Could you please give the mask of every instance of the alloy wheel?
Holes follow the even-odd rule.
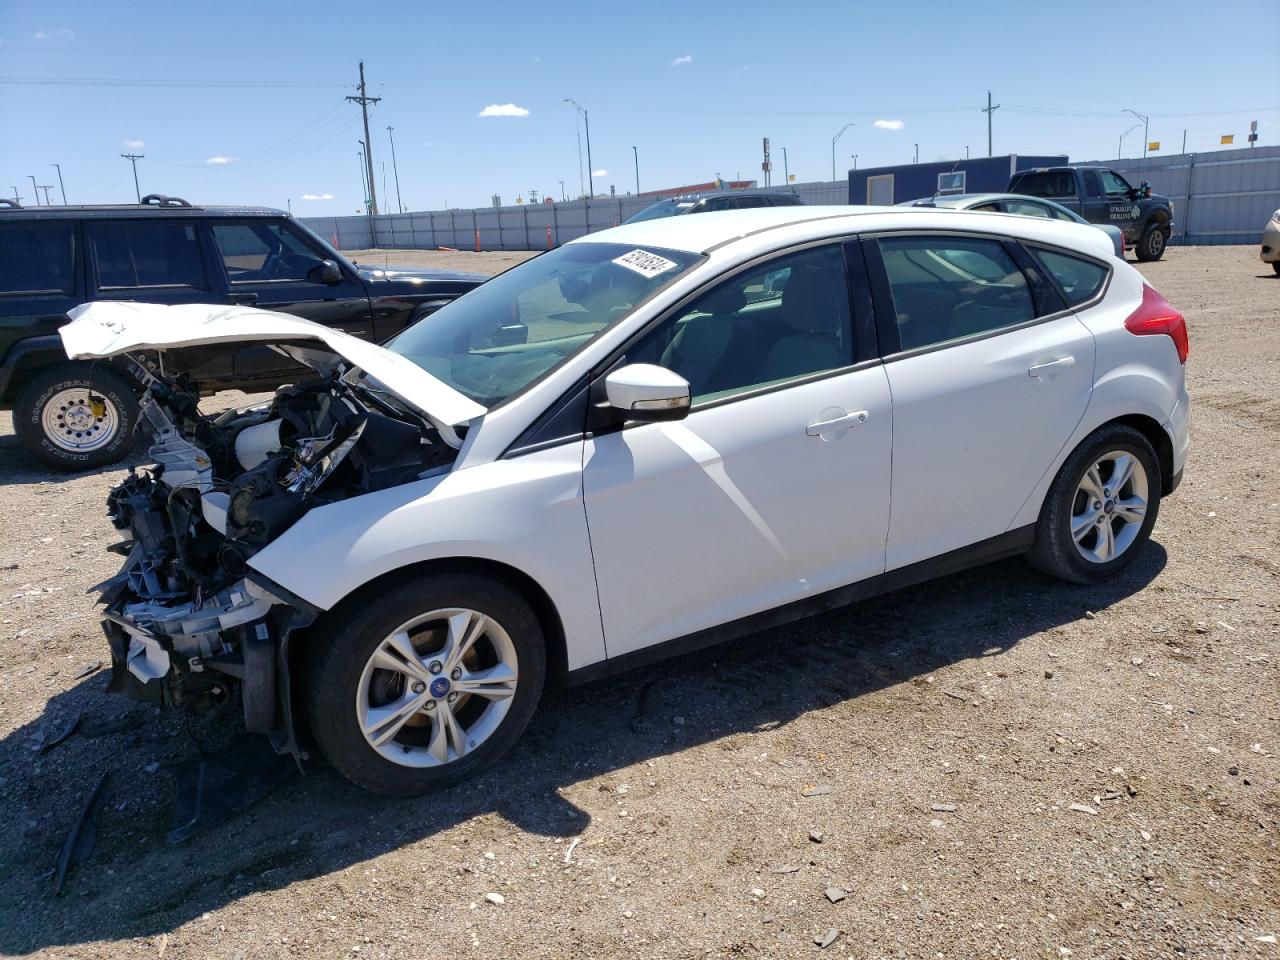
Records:
[[[1124,450],[1114,450],[1099,457],[1080,479],[1073,501],[1070,523],[1071,534],[1077,550],[1084,559],[1092,563],[1106,563],[1116,559],[1132,546],[1141,531],[1147,513],[1149,490],[1147,473],[1138,457]]]

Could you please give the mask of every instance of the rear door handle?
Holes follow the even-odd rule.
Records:
[[[260,295],[255,292],[241,292],[239,293],[232,293],[228,294],[228,298],[232,303],[241,304],[247,304],[256,303]]]
[[[1074,356],[1069,355],[1033,365],[1028,368],[1029,377],[1038,378],[1044,375],[1059,372],[1073,367],[1076,363]]]
[[[813,437],[819,437],[826,433],[845,428],[851,427],[864,422],[869,418],[869,411],[861,410],[828,420],[816,421],[806,425],[806,435]]]

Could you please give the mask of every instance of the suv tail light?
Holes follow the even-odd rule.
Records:
[[[1184,316],[1170,305],[1165,298],[1150,286],[1144,283],[1142,303],[1125,321],[1125,328],[1134,335],[1167,335],[1173,340],[1180,362],[1185,364],[1189,351],[1189,340]]]

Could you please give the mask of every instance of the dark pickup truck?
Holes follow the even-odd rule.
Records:
[[[1050,199],[1078,213],[1091,223],[1113,225],[1121,229],[1129,246],[1133,246],[1139,261],[1153,261],[1162,258],[1172,232],[1173,204],[1167,197],[1153,194],[1145,184],[1135,189],[1120,175],[1105,167],[1071,166],[1028,169],[1014,174],[1009,185],[1009,193]]]
[[[373,341],[384,341],[488,278],[479,275],[400,268],[381,270],[353,264],[283,211],[248,207],[201,207],[154,194],[136,205],[20,208],[10,201],[0,203],[0,409],[14,410],[14,429],[26,449],[46,464],[73,471],[114,463],[130,450],[137,422],[139,381],[125,365],[69,363],[57,333],[71,307],[93,300],[125,300],[167,304],[202,303],[243,304],[292,314]],[[224,389],[267,390],[291,381],[303,369],[265,346],[234,349],[209,347],[156,359],[168,373],[178,365],[202,394]]]

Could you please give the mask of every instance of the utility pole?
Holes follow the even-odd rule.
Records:
[[[363,203],[367,215],[370,211],[368,187],[367,172],[364,160],[364,141],[358,140],[361,148],[358,152],[362,185]]]
[[[287,209],[290,216],[292,215],[291,198],[287,198]]]
[[[785,183],[789,184],[790,180],[788,164],[787,148],[783,146],[784,166],[784,179]]]
[[[1143,152],[1143,158],[1147,158],[1147,151],[1149,140],[1149,117],[1139,113],[1131,109],[1127,109],[1123,112],[1128,112],[1143,122],[1144,129]]]
[[[970,159],[970,149],[967,144],[965,147],[965,159],[968,160]]]
[[[1186,136],[1187,132],[1184,127],[1182,138],[1182,146],[1181,153],[1186,154]]]
[[[857,168],[858,154],[851,154],[853,162],[853,169],[856,170]]]
[[[33,193],[37,206],[40,206],[39,193],[39,189],[33,175],[29,175],[29,179],[31,180],[33,187]]]
[[[914,156],[913,163],[918,163],[918,143],[914,143]]]
[[[368,104],[380,102],[381,97],[367,97],[363,61],[359,61],[359,96],[347,96],[345,100],[361,104],[365,136],[364,140],[365,144],[364,158],[367,171],[369,210],[371,216],[377,215],[378,211],[376,193],[374,186],[374,172],[369,129]]]
[[[846,130],[856,124],[850,123],[844,126],[832,139],[832,181],[837,180],[836,167],[836,143]]]
[[[48,191],[55,185],[51,184],[47,185],[40,185],[40,189],[44,190],[45,196],[45,206],[51,206],[51,203],[49,199],[49,195]]]
[[[993,156],[993,144],[992,121],[994,111],[999,109],[1000,105],[993,105],[991,91],[987,90],[987,107],[980,109],[987,114],[988,120],[988,157]]]
[[[582,116],[585,132],[587,155],[587,166],[588,196],[594,198],[594,186],[593,181],[594,173],[592,165],[589,125],[589,113],[571,98],[565,98],[564,102],[571,103]]]
[[[133,169],[133,173],[135,181],[135,191],[137,203],[140,203],[140,191],[136,167],[136,161],[145,157],[145,155],[137,154],[121,154],[120,156],[131,161]]]
[[[60,164],[54,162],[53,166],[57,169],[59,186],[62,199],[62,203],[65,207],[67,203],[65,192],[65,188],[63,184],[63,180],[60,168]],[[1184,139],[1185,137],[1185,131],[1184,133]]]
[[[638,152],[637,147],[633,145],[633,152],[635,163],[635,171],[636,195],[639,196],[640,192],[640,185],[638,167]]]
[[[387,129],[390,141],[393,161],[393,171],[397,195],[397,206],[400,213],[404,213],[404,207],[401,199],[400,186],[398,176],[398,168],[396,160],[396,153],[394,144],[393,127],[389,125]]]
[[[565,188],[565,180],[558,180],[561,187],[562,197],[562,202],[567,202],[567,196]]]

